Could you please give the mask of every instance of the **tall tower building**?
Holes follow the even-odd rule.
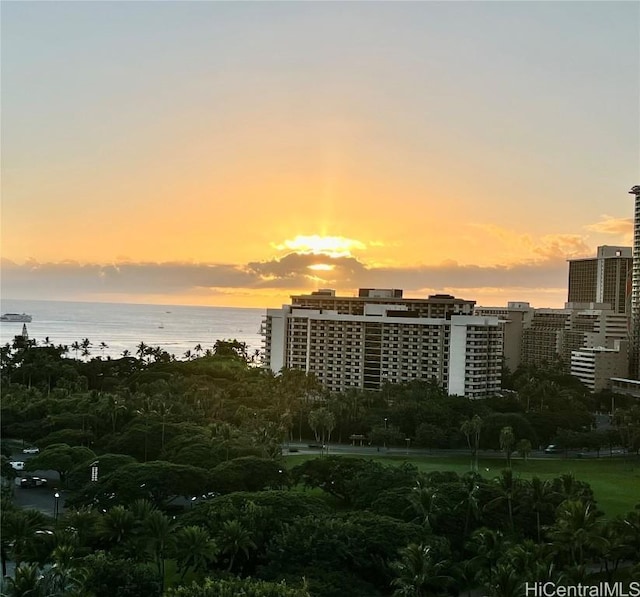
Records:
[[[634,379],[640,379],[640,185],[634,185],[629,192],[635,197],[634,214],[633,266],[632,273],[631,316],[631,340],[630,363],[630,377]]]
[[[568,303],[608,303],[611,309],[617,313],[628,313],[627,294],[627,288],[632,268],[632,247],[606,246],[599,246],[596,258],[577,259],[569,260]]]

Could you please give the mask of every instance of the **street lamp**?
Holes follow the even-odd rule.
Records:
[[[197,500],[197,496],[192,496],[191,499],[190,509],[192,509],[195,501]]]
[[[386,448],[387,430],[388,426],[387,428],[388,419],[386,416],[384,419],[384,429],[385,431],[383,443],[383,447]]]
[[[56,491],[54,494],[54,505],[55,503],[54,512],[54,521],[57,522],[59,513],[59,503],[60,493]]]
[[[407,437],[405,440],[407,444],[407,456],[409,452],[410,442],[411,442],[411,438]]]

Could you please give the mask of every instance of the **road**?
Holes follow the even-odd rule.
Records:
[[[37,470],[35,471],[18,471],[18,479],[25,476],[35,476],[47,479],[48,482],[46,487],[41,487],[25,488],[18,486],[14,486],[14,503],[21,508],[32,508],[38,510],[44,514],[51,517],[55,517],[56,511],[56,501],[57,501],[58,516],[64,512],[64,501],[65,491],[60,488],[59,476],[57,472],[52,470]],[[11,454],[11,461],[21,461],[26,462],[36,455],[24,454],[19,450]],[[57,493],[61,496],[56,500],[55,495]]]
[[[330,443],[325,449],[324,454],[342,454],[374,456],[402,456],[410,458],[438,458],[456,456],[470,456],[470,449],[432,449],[399,447],[377,447],[373,446]],[[527,456],[531,460],[549,460],[570,458],[597,458],[597,452],[585,453],[573,450],[569,451],[567,457],[563,453],[557,454],[547,454],[542,450],[534,450]],[[320,455],[322,451],[320,445],[309,442],[291,442],[282,446],[284,456],[299,454],[315,454]],[[479,458],[487,458],[504,459],[504,453],[497,450],[479,450]],[[609,451],[603,449],[600,453],[600,459],[611,457]],[[617,457],[626,455],[621,451],[616,449],[612,457]],[[516,452],[513,457],[517,457]]]

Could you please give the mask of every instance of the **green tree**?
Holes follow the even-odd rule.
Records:
[[[150,512],[144,520],[142,532],[145,539],[148,551],[152,554],[156,562],[161,588],[164,588],[165,568],[165,561],[168,552],[175,540],[174,534],[175,523],[168,516],[157,510]]]
[[[554,500],[558,495],[554,489],[553,484],[550,480],[542,480],[538,477],[534,477],[529,481],[524,483],[527,494],[526,500],[528,501],[531,509],[535,512],[536,518],[537,539],[540,544],[542,538],[541,534],[542,528],[541,520],[544,515],[552,513],[554,508]]]
[[[321,441],[323,446],[330,441],[331,434],[335,426],[335,416],[329,409],[323,407],[313,410],[309,414],[309,424],[315,435],[317,441]]]
[[[595,507],[593,503],[580,500],[565,500],[558,509],[555,524],[549,529],[548,534],[557,552],[568,554],[568,561],[570,565],[577,566],[585,564],[585,556],[590,550],[602,546],[604,542],[602,536],[602,525],[599,519],[601,514]]]
[[[515,436],[512,427],[508,426],[503,427],[500,433],[500,448],[505,454],[507,462],[507,466],[510,470],[511,466],[511,455],[512,455],[515,443]]]
[[[119,558],[110,553],[100,551],[84,557],[79,561],[86,571],[85,594],[94,597],[160,597],[162,593],[157,574],[150,563],[140,563],[131,558]]]
[[[95,458],[95,453],[88,448],[80,446],[71,446],[62,443],[50,445],[37,455],[26,463],[25,469],[30,471],[51,469],[57,472],[60,476],[61,483],[65,483],[67,474],[77,465]]]
[[[211,476],[215,481],[214,490],[224,493],[238,491],[257,491],[269,488],[281,488],[288,485],[288,473],[284,466],[273,460],[253,457],[242,457],[223,462],[213,469]]]
[[[198,526],[190,525],[179,530],[176,534],[175,556],[182,571],[180,578],[181,582],[189,569],[196,571],[206,569],[208,565],[215,561],[217,557],[219,549],[216,543],[210,536],[207,531]]]
[[[167,591],[166,597],[236,597],[241,595],[245,597],[311,597],[305,585],[298,587],[288,586],[284,581],[276,583],[261,580],[234,578],[236,579],[206,579],[202,585],[194,583],[190,586],[186,587],[172,588]]]
[[[498,490],[499,495],[485,505],[485,510],[490,510],[504,504],[507,506],[508,526],[512,532],[514,529],[514,502],[517,502],[521,491],[521,481],[514,476],[511,469],[507,469],[502,471],[499,477],[495,478],[493,482],[494,487]]]
[[[228,555],[229,560],[228,563],[227,571],[231,572],[238,554],[241,552],[248,558],[250,549],[255,549],[256,546],[251,537],[251,533],[236,520],[229,520],[224,522],[221,529],[218,537],[221,553]]]
[[[466,438],[468,446],[471,451],[472,459],[472,470],[477,472],[478,468],[478,453],[480,442],[480,438],[483,422],[481,418],[477,415],[463,422],[460,429]]]
[[[440,502],[441,498],[436,489],[424,483],[419,482],[411,491],[409,495],[409,501],[413,510],[417,516],[416,520],[426,528],[429,532],[433,531],[433,527],[440,511]]]
[[[134,514],[123,506],[119,505],[107,511],[100,519],[97,526],[99,536],[118,551],[122,552],[123,548],[126,548],[128,542],[132,539],[136,526]]]
[[[515,450],[520,454],[524,461],[526,461],[532,449],[531,442],[527,439],[520,439],[515,446]]]
[[[429,595],[439,595],[446,592],[446,586],[454,584],[454,578],[448,574],[451,569],[451,562],[440,554],[430,545],[411,543],[401,552],[401,559],[392,564],[392,568],[397,576],[391,583],[397,589],[393,592],[395,597],[425,597]]]

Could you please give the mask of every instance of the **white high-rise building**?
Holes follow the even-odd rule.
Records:
[[[640,380],[640,185],[636,185],[628,192],[635,197],[634,212],[633,264],[632,269],[631,319],[631,344],[629,373],[632,379]]]
[[[498,317],[472,317],[473,301],[466,301],[447,295],[434,295],[426,299],[402,299],[402,291],[366,289],[357,297],[336,297],[332,290],[293,297],[294,304],[267,310],[264,328],[265,342],[265,364],[276,373],[284,368],[297,368],[313,374],[329,391],[343,391],[349,388],[379,390],[385,382],[400,383],[414,380],[435,381],[451,394],[477,398],[494,395],[500,390],[502,355],[502,327]]]

